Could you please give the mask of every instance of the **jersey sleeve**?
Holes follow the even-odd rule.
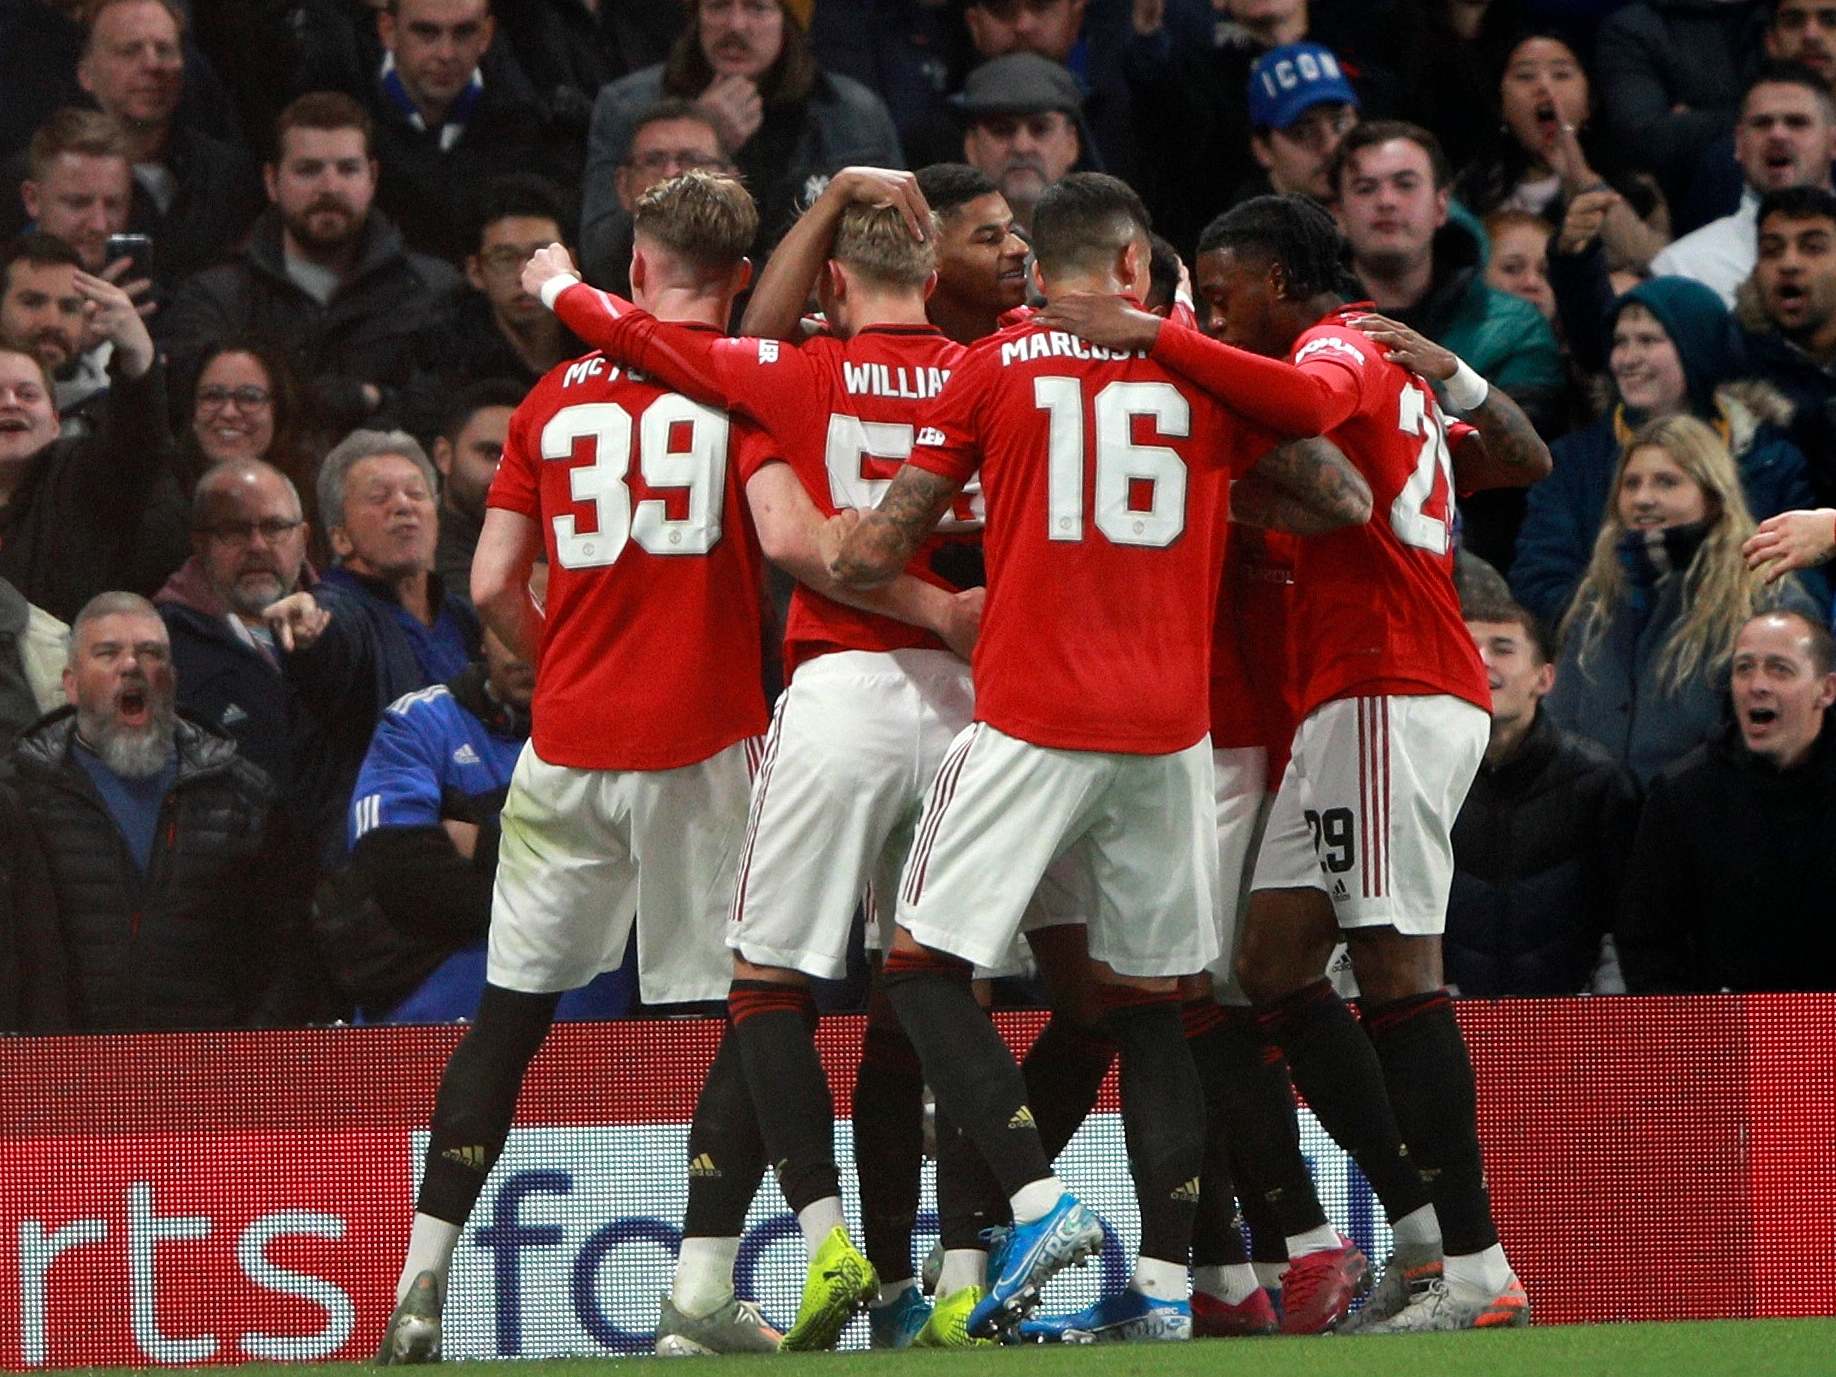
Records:
[[[770,464],[785,461],[779,448],[768,433],[756,426],[736,421],[731,432],[731,456],[741,489],[759,471]]]
[[[379,827],[419,827],[440,823],[442,743],[441,723],[429,699],[417,694],[391,705],[382,715],[358,774],[347,824],[348,844],[353,847],[365,833]]]
[[[1160,328],[1150,357],[1190,379],[1240,415],[1286,439],[1301,438],[1323,433],[1343,421],[1356,407],[1343,396],[1343,386],[1331,374],[1302,368],[1278,359],[1269,358],[1210,339],[1202,333],[1168,322]]]
[[[519,513],[539,520],[539,438],[534,433],[535,418],[545,406],[543,397],[547,389],[539,385],[517,408],[511,418],[499,464],[487,496],[487,505]]]
[[[976,473],[980,460],[977,415],[985,386],[986,367],[980,361],[992,356],[985,351],[972,354],[956,369],[937,398],[928,421],[919,430],[913,450],[906,462],[963,485]]]
[[[1329,392],[1330,422],[1324,429],[1330,430],[1386,396],[1383,388],[1372,385],[1372,373],[1386,361],[1385,353],[1367,337],[1353,330],[1327,327],[1307,331],[1299,340],[1293,359],[1295,365]]]

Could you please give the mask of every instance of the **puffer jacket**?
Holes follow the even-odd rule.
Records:
[[[16,744],[10,762],[15,790],[47,861],[57,901],[70,989],[72,1027],[80,1031],[224,1028],[291,1021],[301,1013],[308,972],[303,957],[306,887],[295,876],[300,848],[288,846],[273,818],[271,786],[259,770],[238,757],[233,743],[181,718],[176,726],[177,776],[163,804],[149,869],[142,874],[103,799],[73,753],[76,709],[67,707],[43,719]]]

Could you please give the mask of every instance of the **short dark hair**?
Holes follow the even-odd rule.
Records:
[[[485,231],[497,221],[512,217],[546,218],[553,221],[563,232],[574,223],[573,209],[564,191],[548,178],[534,173],[511,173],[492,178],[485,183],[476,200],[474,245],[482,246]]]
[[[1508,624],[1515,624],[1521,629],[1543,663],[1553,663],[1555,653],[1554,642],[1549,630],[1540,618],[1514,601],[1484,596],[1472,600],[1462,607],[1463,621]]]
[[[67,265],[82,268],[82,259],[75,249],[64,240],[41,231],[35,231],[15,236],[0,252],[0,294],[10,288],[10,273],[14,263],[25,262],[36,267]]]
[[[507,378],[486,378],[472,383],[460,390],[442,414],[438,434],[454,443],[476,412],[489,407],[517,408],[529,391],[526,386]]]
[[[1247,200],[1213,220],[1202,233],[1198,248],[1201,254],[1227,247],[1237,254],[1254,253],[1281,265],[1289,286],[1299,298],[1331,292],[1350,299],[1363,295],[1347,264],[1348,244],[1333,217],[1309,197],[1264,195]]]
[[[374,157],[374,122],[365,108],[349,95],[334,91],[316,91],[299,96],[282,110],[275,122],[274,155],[277,162],[282,155],[287,133],[296,128],[330,131],[354,128],[362,132],[366,156]]]
[[[1756,224],[1762,225],[1770,216],[1777,215],[1792,219],[1826,218],[1836,222],[1836,193],[1821,187],[1807,185],[1774,189],[1763,195],[1757,207]]]
[[[1759,86],[1771,84],[1798,86],[1812,92],[1817,98],[1828,120],[1836,123],[1836,101],[1827,82],[1815,69],[1802,62],[1786,59],[1767,59],[1761,63],[1743,90],[1740,109],[1744,116],[1747,101]]]
[[[1404,140],[1414,143],[1426,153],[1430,164],[1433,183],[1437,190],[1445,188],[1452,182],[1452,171],[1444,150],[1436,135],[1420,125],[1400,120],[1376,120],[1359,123],[1346,133],[1336,153],[1332,171],[1331,184],[1335,191],[1341,189],[1343,178],[1353,156],[1363,149],[1395,140]]]
[[[701,124],[713,133],[716,145],[724,157],[730,160],[732,155],[726,144],[725,136],[719,123],[705,108],[693,100],[677,97],[668,97],[655,102],[643,110],[632,127],[631,143],[635,144],[638,133],[652,124],[669,121],[686,120]],[[628,160],[630,149],[628,145],[625,153]]]
[[[1170,242],[1158,234],[1150,234],[1150,276],[1149,299],[1145,304],[1152,309],[1162,307],[1171,308],[1177,295],[1180,266],[1179,254]]]
[[[935,215],[945,218],[967,203],[998,191],[996,184],[981,170],[965,163],[945,162],[933,164],[919,170],[916,174],[919,189]]]
[[[1816,673],[1822,675],[1836,671],[1836,637],[1823,622],[1795,608],[1775,607],[1756,614],[1743,624],[1742,629],[1756,621],[1773,618],[1795,621],[1804,629],[1808,652]]]
[[[223,355],[240,354],[256,359],[267,375],[272,409],[273,438],[268,451],[272,462],[283,464],[299,442],[298,432],[303,422],[301,389],[293,368],[285,352],[268,337],[251,334],[234,334],[218,339],[206,348],[189,371],[190,383],[183,410],[187,420],[195,415],[197,386],[212,362]],[[183,432],[188,445],[196,445],[195,437],[188,424]]]
[[[1047,275],[1093,264],[1095,260],[1120,250],[1134,237],[1145,239],[1152,233],[1151,217],[1139,195],[1125,182],[1101,172],[1072,172],[1045,190],[1035,208],[1031,243],[1035,260]]]

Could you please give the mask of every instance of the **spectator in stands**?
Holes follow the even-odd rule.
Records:
[[[507,85],[486,81],[478,64],[496,35],[490,0],[393,0],[376,16],[385,54],[366,101],[375,121],[375,155],[380,168],[376,203],[397,226],[410,249],[458,262],[476,247],[471,232],[479,186],[491,178],[517,172],[572,179],[580,166],[585,144],[553,129],[542,106]]]
[[[1783,602],[1816,615],[1814,603],[1792,584],[1772,593],[1747,566],[1740,550],[1754,529],[1733,460],[1721,435],[1693,416],[1677,414],[1648,422],[1633,435],[1612,477],[1611,498],[1588,568],[1562,622],[1563,649],[1546,707],[1557,723],[1598,742],[1642,784],[1714,734],[1723,721],[1728,659],[1738,628],[1758,610]]]
[[[103,112],[115,118],[125,132],[134,169],[135,207],[130,220],[153,238],[156,276],[173,283],[231,255],[259,211],[260,195],[254,164],[240,145],[204,131],[211,126],[176,119],[185,79],[180,43],[182,14],[174,0],[104,0],[86,10],[88,33],[78,72],[79,82]]]
[[[1608,137],[1641,166],[1657,174],[1668,201],[1680,205],[1701,149],[1733,127],[1745,77],[1762,49],[1766,0],[1638,0],[1606,18],[1599,31],[1594,54]]]
[[[514,768],[528,738],[535,671],[487,631],[483,639],[484,662],[471,665],[449,682],[400,699],[384,713],[358,775],[347,828],[352,851],[350,871],[323,889],[317,924],[321,945],[334,956],[345,990],[368,1022],[445,1022],[474,1017],[485,980],[485,944],[498,851],[498,818]],[[630,977],[615,970],[562,997],[557,1017],[610,1019],[624,1015],[630,1002]]]
[[[273,814],[273,788],[261,771],[238,756],[234,743],[176,715],[174,678],[166,629],[151,605],[134,594],[104,593],[89,601],[76,617],[64,683],[69,707],[44,719],[18,742],[10,760],[20,801],[48,863],[69,974],[73,1028],[90,1031],[220,1028],[295,1021],[302,1015],[303,919],[297,856]]]
[[[0,156],[24,148],[32,134],[57,108],[81,103],[85,94],[78,75],[88,38],[84,20],[91,0],[11,0],[0,8],[0,90],[7,93],[0,105]],[[183,123],[240,137],[236,110],[212,67],[181,27],[182,92],[176,117]]]
[[[1595,423],[1553,443],[1553,474],[1531,489],[1510,572],[1514,594],[1533,612],[1552,621],[1562,617],[1589,562],[1597,559],[1597,537],[1626,442],[1643,423],[1668,416],[1690,414],[1714,426],[1735,458],[1746,510],[1762,517],[1809,504],[1811,492],[1807,460],[1778,426],[1789,414],[1789,404],[1768,384],[1738,378],[1739,363],[1726,314],[1711,289],[1685,278],[1659,278],[1639,285],[1619,300],[1612,318],[1612,405]]]
[[[944,334],[967,345],[996,331],[1000,314],[1024,304],[1026,244],[1016,231],[1013,213],[993,181],[978,169],[962,163],[942,163],[922,168],[916,175],[920,189],[938,222],[936,285],[926,303],[927,316]]]
[[[286,673],[325,736],[334,786],[327,790],[328,809],[315,819],[313,830],[324,855],[334,858],[343,848],[343,808],[383,708],[405,694],[452,679],[478,655],[479,625],[475,615],[432,570],[438,538],[437,474],[419,443],[404,432],[359,431],[348,436],[326,456],[319,477],[319,506],[338,562],[310,592],[300,591],[269,606],[265,615],[280,641]]]
[[[10,581],[27,599],[62,620],[72,617],[90,597],[111,585],[130,552],[140,510],[165,466],[168,448],[163,372],[144,324],[127,295],[117,286],[79,271],[75,279],[78,292],[95,307],[91,323],[112,342],[111,385],[96,433],[62,439],[52,380],[37,357],[21,349],[0,345],[0,577]]]
[[[44,857],[13,788],[0,782],[0,1034],[66,1032],[69,1019],[67,978],[53,890]]]
[[[1752,276],[1739,292],[1737,315],[1745,330],[1744,353],[1753,372],[1785,393],[1793,409],[1788,433],[1811,461],[1811,482],[1820,502],[1836,505],[1836,194],[1821,188],[1799,187],[1767,193],[1756,212],[1758,257]]]
[[[1831,187],[1831,160],[1836,154],[1836,98],[1816,73],[1801,64],[1767,63],[1746,91],[1736,132],[1736,154],[1746,182],[1739,209],[1682,237],[1649,261],[1653,274],[1687,276],[1712,287],[1731,308],[1737,288],[1750,275],[1757,257],[1756,211],[1760,197],[1769,191],[1798,186]]]
[[[1747,621],[1732,648],[1733,724],[1654,780],[1632,853],[1619,943],[1628,990],[1633,993],[1836,991],[1836,947],[1828,920],[1830,887],[1836,882],[1836,733],[1829,729],[1829,708],[1836,699],[1836,648],[1821,623],[1792,612],[1769,612]]]
[[[1548,277],[1548,242],[1554,231],[1548,222],[1528,212],[1503,207],[1486,215],[1483,225],[1490,247],[1484,278],[1491,287],[1529,302],[1553,326],[1556,316],[1556,302]]]
[[[85,270],[112,277],[104,252],[108,237],[129,230],[133,185],[126,135],[112,118],[92,110],[65,108],[57,111],[32,137],[21,169],[16,161],[9,168],[22,170],[17,207],[6,206],[5,226],[8,233],[30,227],[60,239],[75,249]]]
[[[0,754],[10,750],[13,740],[43,715],[62,704],[61,674],[68,647],[68,626],[29,602],[5,579],[0,579]]]
[[[89,409],[106,392],[112,344],[107,338],[91,343],[86,300],[75,284],[82,267],[78,254],[70,245],[45,233],[32,233],[12,241],[0,257],[0,340],[32,352],[55,380],[57,409],[69,434],[85,434],[93,427]]]
[[[1560,224],[1568,201],[1586,191],[1610,187],[1620,192],[1608,211],[1602,232],[1612,266],[1642,270],[1670,239],[1668,208],[1652,177],[1627,171],[1613,149],[1592,131],[1594,100],[1588,75],[1575,48],[1553,32],[1531,32],[1510,50],[1494,97],[1499,130],[1491,150],[1463,170],[1453,186],[1454,198],[1476,215],[1485,216],[1498,209],[1516,209]]]
[[[618,203],[615,174],[628,159],[636,124],[644,112],[665,96],[694,100],[712,113],[722,126],[722,139],[760,207],[760,238],[754,254],[769,246],[790,225],[813,180],[823,178],[847,165],[904,166],[898,140],[887,108],[874,93],[850,79],[819,69],[804,32],[812,0],[693,0],[691,26],[680,36],[665,63],[637,71],[603,88],[595,103],[583,189],[582,246],[585,261],[602,265],[627,232],[628,213]]]
[[[573,224],[559,191],[544,179],[532,175],[501,178],[487,186],[464,271],[470,287],[419,331],[411,344],[412,378],[402,407],[404,426],[419,437],[432,437],[459,390],[484,379],[514,379],[531,388],[554,365],[585,352],[585,346],[537,299],[523,291],[520,278],[522,267],[538,249],[565,239],[563,226]]]
[[[966,123],[962,144],[963,160],[991,178],[1023,229],[1031,223],[1032,211],[1045,190],[1074,170],[1091,170],[1090,144],[1082,116],[1082,96],[1073,77],[1063,68],[1031,53],[1015,53],[984,64],[971,73],[961,94],[955,98]]]
[[[450,266],[404,249],[397,229],[373,205],[377,179],[370,118],[353,100],[340,94],[313,93],[291,102],[277,123],[275,160],[264,169],[270,206],[256,223],[248,246],[237,261],[208,270],[189,281],[157,318],[161,343],[187,383],[210,345],[230,336],[258,336],[282,347],[308,392],[314,424],[336,432],[387,410],[408,373],[408,341],[457,280]]]
[[[153,599],[169,633],[181,711],[235,741],[241,756],[260,767],[275,785],[279,798],[295,803],[301,780],[315,774],[317,749],[295,690],[283,679],[280,655],[263,615],[269,606],[299,588],[305,566],[307,532],[298,492],[283,472],[255,458],[224,460],[201,477],[190,504],[192,553]]]
[[[1330,49],[1318,44],[1287,44],[1261,55],[1250,71],[1247,106],[1251,125],[1250,148],[1260,171],[1239,185],[1231,199],[1234,204],[1262,194],[1304,195],[1327,205],[1333,200],[1332,175],[1340,142],[1359,119],[1359,99]]]
[[[1251,149],[1251,118],[1244,99],[1255,63],[1271,49],[1304,41],[1330,49],[1368,116],[1393,116],[1399,92],[1382,34],[1395,6],[1382,3],[1348,5],[1306,0],[1214,0],[1210,6],[1183,6],[1176,0],[1133,0],[1124,65],[1136,134],[1137,188],[1154,214],[1155,228],[1184,249],[1195,243],[1206,225],[1233,202],[1235,191],[1257,172]]]
[[[511,381],[489,379],[472,385],[453,398],[433,445],[432,460],[442,479],[438,537],[433,566],[450,595],[471,607],[469,587],[471,564],[484,520],[486,500],[506,442],[510,416],[528,390]]]
[[[1559,727],[1539,706],[1556,681],[1546,629],[1515,603],[1478,601],[1464,605],[1463,614],[1487,672],[1492,694],[1492,727],[1486,754],[1452,830],[1455,866],[1444,947],[1447,980],[1465,997],[1497,997],[1619,992],[1610,945],[1625,855],[1636,819],[1636,791],[1631,779],[1598,744]]]
[[[1393,114],[1435,131],[1452,166],[1462,168],[1486,154],[1497,131],[1474,113],[1487,110],[1497,94],[1497,80],[1509,52],[1523,35],[1526,0],[1404,0],[1389,25],[1395,35],[1397,104]],[[1547,14],[1551,7],[1537,2],[1536,8]]]
[[[1344,136],[1334,177],[1338,216],[1350,245],[1353,270],[1379,309],[1455,352],[1493,385],[1509,393],[1539,427],[1555,433],[1567,411],[1567,375],[1553,331],[1534,306],[1486,284],[1481,230],[1466,213],[1450,214],[1449,170],[1433,133],[1394,120],[1360,123]],[[1462,504],[1463,542],[1495,566],[1507,563],[1523,508],[1522,489],[1478,493]]]
[[[631,214],[639,198],[656,183],[690,170],[731,171],[732,162],[722,140],[720,121],[707,109],[694,101],[669,97],[648,108],[637,120],[626,160],[616,169],[615,188],[620,216],[614,235],[597,241],[598,257],[585,257],[584,268],[596,282],[621,295],[630,296],[629,269],[633,246]]]

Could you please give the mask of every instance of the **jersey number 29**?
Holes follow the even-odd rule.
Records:
[[[1186,523],[1187,466],[1171,447],[1134,443],[1131,434],[1134,417],[1151,417],[1159,435],[1181,439],[1190,435],[1190,403],[1169,382],[1115,380],[1100,388],[1094,399],[1094,526],[1113,544],[1165,548],[1183,533]],[[1060,375],[1034,378],[1035,405],[1049,414],[1048,459],[1048,538],[1054,541],[1084,541],[1086,454],[1081,380]]]
[[[565,569],[584,569],[613,565],[630,541],[654,556],[706,555],[720,540],[730,420],[722,413],[676,394],[664,394],[644,408],[635,439],[632,414],[616,402],[585,403],[564,408],[551,417],[540,435],[543,460],[572,460],[579,441],[592,441],[592,461],[569,471],[571,498],[594,509],[593,530],[581,531],[575,514],[565,513],[553,517],[556,558]],[[634,503],[629,484],[634,460],[643,484],[653,493]],[[672,516],[666,492],[684,494],[674,505],[687,515]]]

